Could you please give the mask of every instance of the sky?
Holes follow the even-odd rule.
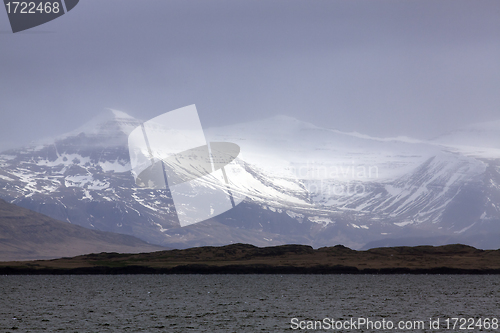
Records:
[[[171,110],[195,103],[204,128],[262,119],[275,115],[286,115],[320,126],[384,137],[404,135],[424,140],[471,123],[500,119],[500,0],[340,0],[198,0],[82,0],[73,10],[57,19],[26,31],[12,34],[6,11],[0,8],[0,150],[21,146],[35,140],[69,132],[109,108],[122,110],[137,118],[146,120]]]

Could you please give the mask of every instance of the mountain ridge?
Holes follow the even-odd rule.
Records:
[[[49,217],[6,202],[0,199],[0,261],[53,259],[63,257],[103,252],[148,252],[162,250],[166,248],[149,244],[132,236],[117,234],[95,230],[91,230],[75,225],[55,220]]]
[[[298,242],[318,247],[341,243],[353,248],[360,248],[368,243],[386,238],[427,237],[450,235],[483,235],[489,232],[500,233],[500,154],[491,158],[476,157],[436,143],[394,138],[383,139],[326,129],[288,117],[277,117],[255,122],[205,129],[207,141],[232,142],[240,145],[241,151],[233,170],[238,175],[236,189],[248,198],[230,211],[199,224],[183,228],[178,225],[172,200],[167,192],[136,188],[131,174],[127,145],[127,130],[141,122],[136,118],[109,110],[107,120],[91,122],[88,132],[77,130],[46,145],[22,148],[0,154],[0,198],[58,219],[91,228],[133,235],[149,242],[174,247],[217,245],[246,242],[261,246]]]
[[[218,247],[211,246],[149,253],[135,254],[101,253],[48,261],[0,263],[0,274],[500,274],[500,250],[481,250],[462,244],[453,244],[435,247],[429,246],[376,248],[365,251],[356,251],[341,245],[314,249],[306,245],[291,244],[268,247],[256,247],[252,245],[239,243]]]

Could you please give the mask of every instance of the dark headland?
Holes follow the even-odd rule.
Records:
[[[376,248],[365,251],[355,251],[341,245],[316,249],[303,245],[286,245],[261,248],[246,244],[235,244],[219,247],[200,247],[181,250],[173,250],[134,254],[103,253],[49,260],[6,262],[0,262],[0,274],[500,274],[500,250],[481,250],[468,246],[459,244],[440,246],[392,247]]]

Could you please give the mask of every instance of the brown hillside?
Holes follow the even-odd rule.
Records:
[[[164,247],[152,245],[132,236],[86,229],[82,227],[53,219],[49,217],[6,202],[0,199],[0,261],[48,259],[75,256],[84,254],[104,252],[138,253],[165,250]]]

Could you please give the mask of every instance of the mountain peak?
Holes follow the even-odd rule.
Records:
[[[257,129],[272,129],[272,131],[285,131],[294,129],[315,128],[320,128],[317,126],[312,124],[287,115],[276,115],[271,117],[263,119],[250,122],[250,123],[245,124],[253,126]]]
[[[119,110],[108,108],[107,107],[106,111],[109,111],[115,119],[134,119],[135,121],[135,118],[124,112]]]
[[[280,114],[282,115],[276,115],[270,118],[271,119],[279,121],[283,121],[298,122],[303,122],[295,118],[290,116],[284,115]]]
[[[305,121],[303,121],[294,117],[289,116],[285,115],[275,115],[275,116],[268,118],[264,121],[274,122],[278,122],[282,124],[296,125],[300,125],[308,127],[318,127],[314,125]]]
[[[141,124],[141,121],[133,117],[122,111],[109,108],[103,112],[76,129],[57,138],[57,139],[61,139],[82,134],[82,133],[89,137],[108,137],[127,136],[134,129]]]

